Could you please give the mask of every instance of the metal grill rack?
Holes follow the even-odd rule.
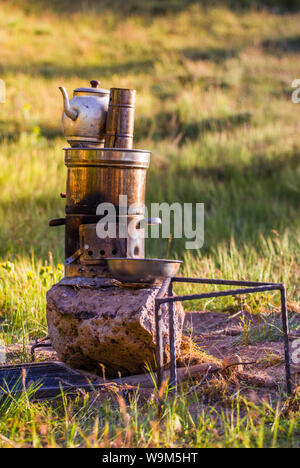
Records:
[[[22,393],[26,388],[27,392],[31,388],[35,399],[43,399],[54,398],[62,394],[62,392],[70,394],[75,393],[79,390],[83,390],[92,392],[104,386],[96,381],[93,382],[81,373],[68,367],[60,362],[41,362],[39,363],[30,363],[15,365],[0,366],[0,400],[8,396],[11,398]]]
[[[244,281],[239,281],[215,279],[174,277],[165,279],[155,301],[156,340],[156,350],[157,372],[158,387],[160,388],[164,379],[164,357],[162,327],[162,317],[163,313],[161,305],[166,303],[169,304],[168,310],[169,318],[170,363],[170,388],[172,392],[176,394],[178,384],[177,379],[176,356],[176,340],[174,322],[175,314],[173,306],[174,302],[182,302],[190,300],[197,300],[229,296],[249,294],[270,291],[280,291],[281,297],[281,311],[283,332],[286,374],[287,391],[290,395],[292,392],[292,385],[290,359],[288,315],[286,301],[286,289],[284,284],[280,283],[268,283]],[[208,293],[174,296],[173,287],[173,283],[189,283],[200,284],[223,285],[234,286],[243,288],[210,292]]]

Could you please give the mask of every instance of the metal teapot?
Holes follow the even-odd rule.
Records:
[[[104,147],[106,119],[109,101],[109,90],[99,88],[100,81],[91,80],[91,88],[76,88],[73,93],[73,97],[69,102],[68,93],[64,87],[58,87],[63,95],[64,105],[64,110],[62,118],[64,133],[71,147],[79,147],[83,148],[90,147]]]

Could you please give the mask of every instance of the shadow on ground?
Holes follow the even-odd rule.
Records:
[[[199,139],[204,133],[211,132],[220,132],[226,130],[232,130],[246,124],[250,124],[252,116],[249,112],[233,114],[225,117],[204,119],[196,122],[184,122],[177,111],[175,112],[162,112],[156,115],[155,119],[151,118],[142,118],[137,121],[135,129],[135,137],[137,141],[146,138],[151,137],[154,141],[158,141],[162,139],[173,138],[181,145],[188,139],[193,141]]]
[[[152,70],[155,61],[148,59],[150,60],[142,60],[130,61],[123,63],[116,63],[112,65],[104,66],[85,66],[76,64],[69,66],[62,66],[55,63],[48,62],[32,63],[26,63],[18,65],[13,65],[0,64],[0,73],[5,74],[19,74],[17,73],[27,74],[33,76],[40,76],[44,78],[63,78],[78,77],[89,81],[94,76],[100,76],[103,78],[110,77],[115,74],[119,76],[124,76],[130,74],[144,74]]]
[[[175,139],[180,146],[188,140],[197,140],[204,134],[210,132],[221,132],[225,130],[229,131],[246,124],[250,124],[252,117],[251,113],[237,113],[225,117],[204,119],[197,122],[186,122],[182,121],[178,112],[160,112],[154,118],[142,117],[136,121],[135,128],[135,143],[150,137],[153,141],[157,141],[168,138]],[[34,131],[34,125],[29,125],[11,120],[7,121],[0,120],[0,141],[4,139],[11,141],[17,141],[23,132],[30,132]],[[42,123],[38,125],[41,136],[51,140],[63,136],[63,131],[61,125],[53,126]]]
[[[236,57],[240,51],[240,48],[231,48],[227,49],[223,48],[210,48],[206,50],[201,50],[201,48],[191,47],[182,50],[182,55],[190,60],[196,61],[203,60],[209,60],[218,63],[230,58]]]
[[[280,55],[292,53],[300,53],[300,35],[296,35],[298,36],[286,37],[287,38],[273,39],[265,40],[262,44],[264,51],[268,53]]]
[[[298,10],[300,6],[299,0],[245,0],[241,3],[240,0],[146,0],[148,1],[135,0],[101,0],[14,0],[14,3],[20,5],[28,12],[42,13],[46,10],[59,13],[81,12],[92,11],[98,12],[109,11],[115,14],[126,16],[135,14],[141,16],[149,17],[153,16],[164,15],[167,13],[177,13],[186,9],[193,4],[199,4],[205,7],[225,6],[235,9],[239,9],[255,8],[260,9],[269,8],[273,10]]]

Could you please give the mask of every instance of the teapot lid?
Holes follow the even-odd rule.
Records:
[[[96,80],[91,80],[90,82],[91,86],[90,88],[86,87],[87,88],[78,88],[74,90],[74,93],[82,92],[89,93],[108,94],[111,92],[108,90],[97,87],[100,85],[100,81]]]

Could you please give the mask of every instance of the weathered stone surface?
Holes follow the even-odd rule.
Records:
[[[160,288],[134,289],[120,287],[96,288],[78,288],[57,284],[52,287],[47,294],[47,317],[49,333],[53,347],[57,353],[60,360],[74,368],[81,368],[102,374],[102,363],[105,367],[106,376],[131,375],[145,372],[145,363],[149,363],[154,369],[155,339],[155,329],[154,300]],[[179,351],[181,340],[181,335],[184,317],[184,311],[181,303],[175,303],[176,313],[175,327],[178,339],[177,344]],[[164,344],[168,344],[168,317],[166,305],[163,323]]]

